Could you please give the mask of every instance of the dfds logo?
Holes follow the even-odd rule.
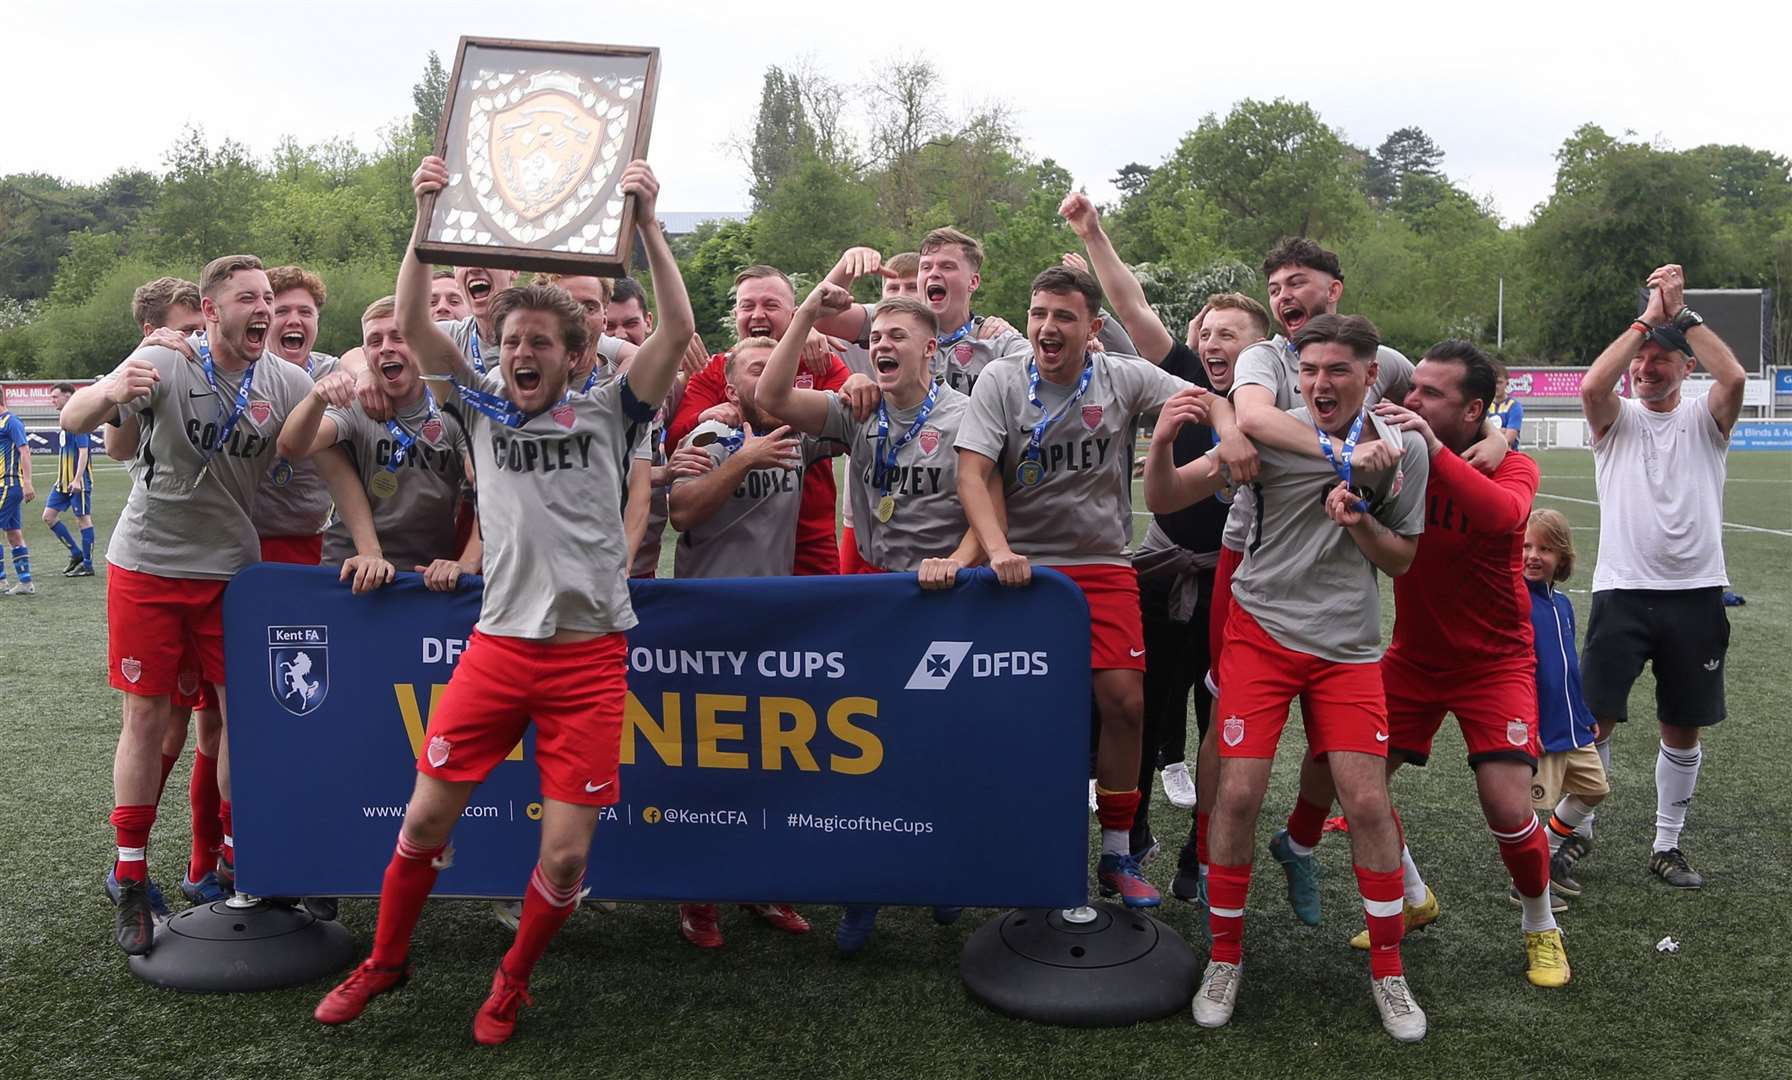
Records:
[[[1049,672],[1047,653],[1043,651],[1011,651],[971,654],[972,642],[954,641],[934,641],[926,648],[906,684],[904,690],[946,690],[969,658],[972,678],[1021,677],[1046,676]]]

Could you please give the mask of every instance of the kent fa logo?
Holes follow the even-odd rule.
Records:
[[[962,665],[973,643],[966,641],[934,641],[925,650],[905,686],[904,690],[943,690],[948,687]]]
[[[328,691],[328,667],[327,626],[269,626],[268,631],[270,689],[277,702],[292,715],[303,716],[315,710],[323,703]]]

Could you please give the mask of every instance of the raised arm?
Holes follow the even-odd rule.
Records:
[[[819,435],[827,421],[829,410],[828,395],[823,391],[798,388],[793,385],[808,333],[823,318],[853,307],[851,295],[841,286],[825,281],[816,287],[795,311],[788,329],[768,358],[755,392],[757,403],[762,410],[786,422],[796,429],[811,435]]]
[[[1162,409],[1149,444],[1144,473],[1144,493],[1148,509],[1157,514],[1173,513],[1213,494],[1225,486],[1217,458],[1207,454],[1179,468],[1174,462],[1174,441],[1181,428],[1188,423],[1200,423],[1207,419],[1208,412],[1201,391],[1191,389],[1177,394]]]
[[[1648,283],[1658,292],[1662,312],[1670,323],[1682,332],[1700,365],[1713,377],[1715,384],[1706,397],[1706,404],[1721,432],[1728,438],[1740,416],[1747,380],[1746,372],[1730,348],[1714,331],[1687,308],[1684,301],[1685,282],[1683,268],[1672,264],[1656,269]]]
[[[655,328],[632,359],[628,376],[629,388],[638,400],[656,408],[670,391],[681,360],[696,328],[693,311],[676,261],[655,215],[660,184],[646,161],[632,161],[623,174],[620,190],[635,197],[642,241],[654,284],[657,310]]]
[[[282,425],[277,440],[277,449],[280,455],[294,461],[308,458],[338,443],[338,425],[325,413],[331,405],[344,410],[352,407],[356,377],[339,370],[318,381]]]
[[[1059,211],[1086,246],[1091,266],[1105,296],[1144,359],[1160,364],[1168,354],[1174,341],[1149,303],[1137,279],[1118,255],[1100,224],[1098,212],[1087,196],[1079,192],[1073,192],[1062,201]]]
[[[884,279],[897,276],[881,263],[881,255],[876,249],[864,246],[851,248],[844,252],[823,280],[849,291],[852,283],[861,277],[874,274]],[[871,306],[850,302],[845,308],[823,312],[812,326],[823,334],[850,342],[859,340],[865,331],[871,316]]]
[[[477,381],[476,371],[448,335],[436,326],[430,310],[429,295],[432,277],[431,267],[417,256],[416,245],[427,234],[428,222],[424,212],[424,199],[445,189],[448,179],[447,167],[440,157],[430,156],[424,158],[412,177],[417,210],[412,238],[401,260],[395,288],[396,313],[400,331],[425,375],[448,376],[466,383]]]

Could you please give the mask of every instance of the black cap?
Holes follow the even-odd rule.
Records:
[[[1677,351],[1689,357],[1695,355],[1683,332],[1670,325],[1652,327],[1648,335],[1648,339],[1667,349]]]

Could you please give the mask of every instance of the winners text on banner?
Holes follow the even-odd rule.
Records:
[[[925,593],[910,575],[631,582],[639,626],[628,633],[629,683],[617,804],[600,817],[586,883],[602,898],[1070,907],[1085,900],[1090,695],[1088,613],[1081,595],[1062,575],[1037,570],[1031,587],[1006,589],[986,569],[963,574],[956,589]],[[478,579],[455,594],[428,593],[415,573],[374,594],[355,596],[328,570],[262,564],[239,573],[226,594],[225,621],[235,824],[240,886],[259,895],[376,895],[408,799],[427,722],[479,614]],[[445,896],[512,896],[538,856],[540,801],[529,735],[475,794],[454,834],[455,859],[435,890]]]

